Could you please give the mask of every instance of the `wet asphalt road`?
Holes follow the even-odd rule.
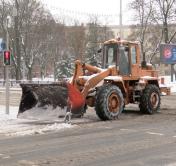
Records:
[[[161,113],[159,113],[152,115],[143,115],[138,112],[136,106],[131,106],[127,108],[125,114],[124,112],[118,120],[105,122],[99,121],[94,112],[89,111],[84,119],[77,120],[73,120],[74,128],[63,130],[56,132],[49,132],[42,135],[38,135],[18,137],[0,137],[0,166],[43,166],[47,165],[58,166],[109,166],[113,165],[116,166],[140,166],[144,165],[149,166],[176,166],[176,100],[176,96],[173,95],[168,97],[162,97]]]

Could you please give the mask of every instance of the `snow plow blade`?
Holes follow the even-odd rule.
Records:
[[[22,89],[22,95],[18,113],[18,116],[24,112],[32,109],[33,108],[41,108],[46,109],[46,107],[51,106],[55,109],[57,107],[63,108],[67,107],[67,111],[69,111],[74,114],[79,114],[82,110],[85,104],[85,101],[83,97],[79,91],[72,85],[68,83],[64,82],[64,83],[41,84],[20,84],[20,85]]]

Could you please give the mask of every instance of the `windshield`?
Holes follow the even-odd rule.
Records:
[[[116,63],[118,59],[117,54],[117,52],[118,48],[117,50],[118,45],[114,44],[110,44],[112,45],[105,45],[104,47],[104,51],[105,57],[104,55],[105,59],[105,66],[107,67],[111,65],[116,65]]]
[[[123,75],[129,75],[130,71],[129,53],[129,46],[127,45],[110,44],[109,44],[104,46],[104,57],[103,55],[104,61],[103,59],[104,65],[102,65],[106,68],[108,68],[110,66],[114,65],[119,68],[120,74]]]

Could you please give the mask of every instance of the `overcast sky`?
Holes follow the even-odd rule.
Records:
[[[85,13],[92,14],[102,15],[109,16],[108,24],[119,24],[119,12],[120,0],[42,0],[54,15],[58,15],[62,12],[67,13],[67,15],[70,15],[74,17],[79,17],[79,15],[81,15]],[[123,14],[123,24],[129,24],[131,23],[133,19],[132,15],[129,11],[129,7],[128,3],[132,0],[122,0],[122,2],[123,10],[122,8]]]

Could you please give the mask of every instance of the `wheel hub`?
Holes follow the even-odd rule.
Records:
[[[157,93],[153,92],[151,95],[150,101],[152,106],[154,109],[157,108],[159,101],[159,97]]]
[[[115,113],[119,111],[120,101],[117,95],[115,94],[111,94],[109,98],[109,103],[108,108],[109,106],[109,111]]]

